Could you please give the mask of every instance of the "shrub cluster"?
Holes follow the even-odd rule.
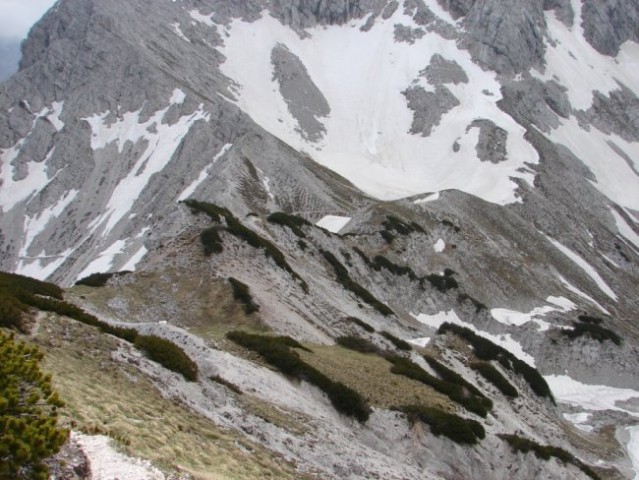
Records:
[[[350,317],[346,317],[346,320],[357,325],[366,331],[370,333],[374,333],[376,331],[375,330],[372,326],[358,318],[357,317],[349,316]]]
[[[487,411],[492,410],[493,402],[488,398],[475,386],[466,380],[458,373],[444,365],[434,358],[424,354],[423,357],[429,365],[438,375],[442,380],[461,386],[468,393],[476,396],[481,399]]]
[[[522,376],[530,386],[534,393],[541,397],[548,397],[554,404],[554,399],[547,383],[543,377],[537,370],[515,356],[510,352],[499,346],[487,339],[476,334],[467,328],[445,322],[440,327],[437,333],[442,334],[450,332],[466,340],[473,346],[475,355],[482,360],[496,360],[505,368],[514,372]]]
[[[235,393],[239,395],[243,393],[241,389],[236,385],[234,383],[230,382],[223,378],[218,375],[214,375],[216,376],[210,376],[209,379],[214,382],[222,385],[226,387]]]
[[[458,283],[453,276],[452,270],[448,269],[444,273],[444,275],[430,274],[424,277],[430,284],[438,290],[443,293],[447,292],[449,290],[458,288]]]
[[[464,386],[438,378],[430,374],[418,365],[410,360],[396,355],[386,355],[386,357],[393,365],[391,369],[392,373],[405,376],[429,386],[441,393],[447,396],[453,401],[465,407],[466,409],[483,417],[487,416],[488,411],[492,406],[492,402],[488,399],[482,396],[478,396],[467,390]]]
[[[418,405],[407,405],[399,408],[399,410],[407,414],[409,421],[413,423],[420,421],[428,425],[433,435],[438,436],[443,435],[457,443],[475,445],[486,436],[484,427],[479,422],[442,411],[435,408]]]
[[[246,314],[249,315],[252,313],[259,311],[260,307],[255,303],[248,286],[242,282],[232,277],[229,277],[228,280],[232,288],[234,298],[241,303]]]
[[[519,397],[519,395],[517,390],[494,366],[487,362],[475,362],[470,365],[472,369],[478,372],[483,377],[497,388],[506,396],[513,398]]]
[[[272,243],[241,223],[228,209],[209,203],[190,199],[183,202],[196,214],[201,213],[207,214],[214,222],[221,222],[223,217],[226,222],[226,231],[257,249],[262,249],[267,257],[271,257],[277,266],[290,274],[293,278],[299,282],[304,292],[308,293],[309,289],[307,283],[291,268],[282,252]],[[222,250],[222,246],[217,229],[213,229],[209,228],[202,233],[201,239],[207,254],[207,245],[209,245],[210,253],[218,253]],[[207,234],[207,238],[202,237]]]
[[[62,300],[62,290],[56,285],[13,274],[7,274],[0,272],[0,297],[5,296],[10,299],[8,304],[24,312],[29,306],[44,311],[54,312],[59,315],[68,317],[88,325],[96,327],[104,333],[113,335],[131,343],[136,343],[139,337],[138,331],[133,328],[114,326],[100,320],[96,317],[88,313],[81,308]],[[178,351],[183,351],[177,346],[165,340],[162,344],[171,354],[179,355]],[[153,359],[171,370],[172,360],[161,355],[157,355]],[[194,378],[190,369],[184,377],[188,379]],[[2,317],[0,317],[0,326],[2,326]],[[165,346],[169,343],[173,346]],[[162,363],[165,359],[167,363]],[[197,376],[197,366],[195,371]]]
[[[200,240],[203,246],[204,255],[209,256],[215,254],[221,253],[223,250],[223,243],[221,238],[219,234],[219,227],[210,227],[202,231],[200,235]]]
[[[81,279],[75,282],[75,285],[82,285],[92,287],[103,287],[107,285],[108,280],[114,277],[121,276],[131,273],[131,271],[119,271],[121,272],[101,273],[95,273]]]
[[[594,480],[598,480],[601,478],[591,468],[569,452],[562,448],[548,445],[542,445],[528,439],[516,435],[498,434],[498,437],[507,442],[514,453],[524,453],[533,452],[537,458],[542,459],[547,461],[552,457],[556,458],[566,464],[573,464]]]
[[[0,331],[0,479],[11,479],[48,480],[49,472],[44,460],[58,452],[67,439],[68,431],[58,427],[58,409],[64,405],[57,393],[52,389],[50,376],[44,375],[40,369],[40,361],[43,355],[37,348],[15,340],[14,336]]]
[[[578,316],[578,319],[580,322],[593,324],[600,325],[603,323],[603,319],[601,319],[601,318],[583,314]]]
[[[440,222],[447,227],[454,229],[455,233],[456,231],[457,233],[461,231],[460,227],[457,226],[452,222],[449,220],[445,219]]]
[[[402,220],[395,216],[391,215],[387,215],[385,220],[381,222],[386,231],[393,231],[401,235],[408,235],[415,232],[422,233],[427,233],[420,225],[415,222],[408,223]]]
[[[306,234],[301,227],[313,225],[305,219],[301,217],[294,215],[287,214],[283,212],[276,212],[271,214],[267,217],[267,221],[276,224],[287,227],[297,236],[300,238],[305,238]]]
[[[270,364],[278,369],[283,373],[292,377],[312,383],[325,392],[336,410],[363,423],[368,420],[370,413],[370,408],[360,394],[343,384],[332,380],[322,373],[302,360],[301,358],[291,347],[295,348],[300,344],[289,337],[274,337],[251,334],[240,331],[227,332],[227,338],[241,346],[256,352]]]
[[[405,351],[411,351],[412,349],[411,345],[405,341],[386,331],[381,331],[380,334],[394,345],[397,349]]]
[[[458,295],[457,300],[460,304],[466,301],[470,301],[473,305],[475,308],[476,313],[480,313],[483,310],[488,310],[488,307],[483,303],[471,296],[465,293],[462,293]]]
[[[138,335],[135,340],[134,345],[148,356],[152,360],[160,364],[170,370],[181,374],[187,381],[197,381],[198,367],[184,351],[184,350],[172,342],[163,338],[153,335]]]
[[[394,313],[388,306],[381,302],[376,298],[366,289],[352,280],[347,270],[331,252],[321,250],[322,255],[333,268],[335,272],[338,282],[346,289],[351,291],[383,315],[388,316]]]
[[[587,336],[602,343],[606,340],[612,341],[615,345],[619,346],[623,343],[621,337],[611,330],[596,323],[584,323],[582,322],[575,324],[573,330],[562,330],[562,334],[563,334],[573,340],[580,337]]]
[[[379,353],[379,348],[371,342],[367,340],[360,337],[352,336],[344,336],[336,338],[336,343],[342,347],[362,353]]]

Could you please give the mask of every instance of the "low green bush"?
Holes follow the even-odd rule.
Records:
[[[444,293],[449,290],[458,288],[458,283],[452,275],[444,275],[430,274],[423,278],[428,281],[431,285],[441,292]]]
[[[337,281],[346,289],[352,292],[374,308],[383,315],[388,316],[395,313],[386,305],[373,296],[370,292],[363,287],[352,280],[347,270],[335,256],[330,252],[322,250],[320,251],[326,260],[333,268],[337,278]]]
[[[220,375],[213,375],[215,376],[210,376],[209,379],[214,382],[222,385],[226,387],[230,390],[239,395],[243,393],[241,389],[236,385],[219,376]]]
[[[582,337],[586,336],[598,341],[598,342],[602,343],[607,340],[612,341],[615,345],[619,346],[623,343],[621,337],[611,330],[596,323],[582,323],[584,322],[575,324],[573,330],[562,330],[562,334],[573,340]]]
[[[99,273],[95,273],[81,279],[75,282],[75,285],[82,285],[92,287],[103,287],[107,285],[108,280],[114,277],[122,276],[131,273],[131,271],[119,271],[121,272]]]
[[[287,214],[283,212],[276,212],[271,214],[267,217],[267,221],[276,224],[289,228],[294,234],[300,238],[306,238],[306,233],[304,232],[302,227],[307,226],[312,226],[312,224],[304,218],[294,215]]]
[[[289,337],[274,337],[252,334],[240,331],[227,332],[227,338],[241,346],[257,353],[267,362],[285,374],[313,384],[325,392],[335,409],[345,415],[350,416],[363,423],[367,421],[371,410],[361,395],[343,384],[332,380],[322,373],[302,360],[298,354],[290,348],[298,348],[299,343]]]
[[[197,380],[198,372],[198,367],[184,351],[183,349],[169,340],[153,335],[138,335],[135,340],[134,344],[136,348],[140,349],[148,358],[160,364],[164,367],[170,370],[180,374],[187,380],[193,382]]]
[[[419,421],[428,425],[433,435],[438,436],[443,435],[457,443],[473,445],[477,444],[481,439],[485,438],[485,429],[479,422],[442,411],[435,408],[418,405],[407,405],[398,408],[405,413],[411,423],[415,423]]]
[[[384,357],[393,364],[391,373],[402,375],[422,383],[431,387],[437,391],[447,396],[453,401],[461,405],[469,411],[478,414],[479,416],[486,417],[488,412],[487,403],[485,397],[479,397],[467,391],[463,386],[446,381],[436,377],[427,372],[417,364],[406,358],[391,354]]]
[[[349,316],[350,317],[346,317],[346,320],[357,325],[366,331],[370,333],[374,333],[376,331],[375,330],[372,326],[358,318],[357,317]]]
[[[491,383],[506,396],[513,398],[519,397],[519,395],[517,390],[494,366],[487,362],[473,362],[470,367]]]
[[[383,226],[384,226],[385,230],[392,232],[393,231],[401,235],[408,235],[417,232],[422,233],[426,233],[424,229],[419,225],[415,222],[408,223],[402,220],[395,216],[391,215],[387,215],[385,220],[381,222]]]
[[[380,334],[394,345],[398,349],[404,351],[412,351],[412,346],[407,342],[386,331],[381,331]]]
[[[203,246],[204,255],[209,256],[215,254],[221,253],[223,250],[223,243],[221,238],[219,234],[219,227],[210,227],[202,231],[200,235],[200,240]]]
[[[377,271],[381,271],[381,269],[385,269],[395,275],[400,276],[407,275],[410,279],[414,281],[418,279],[418,278],[414,271],[410,267],[406,266],[401,266],[396,264],[385,257],[380,255],[378,255],[373,258],[372,267]]]
[[[603,323],[603,319],[601,319],[601,318],[583,314],[578,316],[578,319],[580,322],[593,324],[598,325],[599,325]]]
[[[548,385],[544,378],[537,370],[515,356],[510,352],[499,346],[487,339],[478,335],[468,328],[445,322],[440,327],[437,333],[442,334],[450,332],[466,340],[473,346],[475,355],[482,360],[494,360],[499,361],[502,366],[522,376],[526,381],[537,396],[549,398],[554,403],[555,401]]]
[[[390,231],[386,230],[383,230],[379,232],[382,237],[386,242],[387,244],[391,245],[393,242],[395,238],[395,237]]]
[[[360,337],[352,336],[344,336],[336,338],[336,343],[341,346],[345,348],[363,353],[375,353],[379,352],[379,348],[371,342],[367,340]]]
[[[242,304],[244,310],[247,315],[249,315],[255,312],[259,311],[260,307],[255,303],[253,298],[250,292],[250,288],[242,282],[230,276],[228,279],[233,291],[233,297]]]
[[[193,199],[189,199],[182,202],[186,205],[191,209],[192,213],[197,214],[203,213],[207,215],[212,221],[216,222],[220,222],[222,218],[228,218],[232,216],[231,212],[227,209],[223,207],[220,207],[211,203],[198,201]]]
[[[553,457],[566,464],[573,464],[594,480],[600,480],[600,476],[584,463],[569,452],[562,448],[548,445],[542,445],[528,439],[516,435],[502,434],[498,434],[498,437],[507,442],[514,453],[524,453],[533,452],[537,458],[544,460],[548,460]]]
[[[471,296],[465,293],[458,294],[457,300],[459,303],[463,303],[467,301],[471,302],[475,308],[476,313],[480,313],[482,311],[487,311],[488,307],[483,303]]]
[[[460,386],[465,389],[467,394],[472,394],[480,399],[488,411],[492,410],[493,402],[488,398],[475,386],[462,377],[461,375],[444,365],[434,358],[427,355],[422,356],[429,365],[438,375],[442,379],[447,382],[459,385]]]

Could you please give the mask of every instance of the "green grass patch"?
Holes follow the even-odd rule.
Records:
[[[291,347],[298,349],[299,343],[289,337],[275,337],[252,334],[240,331],[233,331],[226,334],[228,339],[243,347],[256,352],[267,362],[285,374],[313,384],[325,392],[335,409],[343,414],[354,418],[363,424],[368,420],[370,413],[370,408],[360,394],[343,384],[332,380],[318,370],[302,360],[297,352],[293,351]]]
[[[444,436],[459,444],[465,444],[474,445],[480,442],[481,439],[485,438],[485,429],[479,422],[442,411],[438,409],[419,405],[407,405],[398,408],[398,410],[404,412],[411,423],[415,423],[419,421],[429,426],[432,434],[436,436]]]

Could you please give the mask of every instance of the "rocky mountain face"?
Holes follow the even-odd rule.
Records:
[[[168,338],[179,344],[200,366],[200,380],[192,385],[138,357],[135,350],[121,345],[109,358],[118,365],[134,365],[168,396],[205,418],[290,461],[298,473],[323,478],[632,478],[639,469],[638,289],[639,285],[639,26],[638,0],[402,0],[181,0],[60,0],[32,30],[23,47],[20,71],[0,87],[0,269],[72,286],[79,279],[98,272],[134,271],[111,279],[106,287],[70,287],[68,298],[104,321]],[[292,336],[314,352],[296,351],[313,368],[363,394],[372,409],[369,419],[361,423],[339,414],[318,388],[267,369],[264,359],[224,337],[237,328]],[[494,403],[486,417],[432,386],[391,372],[390,351],[410,360],[434,379],[450,381],[422,355],[438,359],[474,385]],[[487,434],[478,444],[457,443],[397,408],[417,403],[478,421]],[[437,330],[445,323],[464,327],[499,346],[542,374],[555,399],[538,395],[506,357],[487,359],[460,334]],[[514,400],[477,373],[479,360],[488,361],[521,392]],[[259,312],[246,313],[233,298],[229,276],[247,286]],[[356,336],[375,346],[366,356],[335,345],[336,338]],[[573,458],[533,453],[520,439],[562,448]],[[223,378],[243,391],[242,399],[211,378]],[[380,332],[411,342],[408,354]]]

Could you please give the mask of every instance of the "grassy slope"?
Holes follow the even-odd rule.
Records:
[[[45,352],[44,369],[53,374],[53,383],[67,404],[62,416],[77,430],[110,435],[126,447],[127,453],[147,459],[166,471],[181,470],[193,474],[195,478],[204,480],[223,479],[288,478],[302,478],[289,463],[234,433],[222,430],[209,421],[193,413],[183,406],[166,399],[133,367],[114,362],[109,354],[118,347],[117,340],[76,322],[51,316],[43,320],[35,340]]]

